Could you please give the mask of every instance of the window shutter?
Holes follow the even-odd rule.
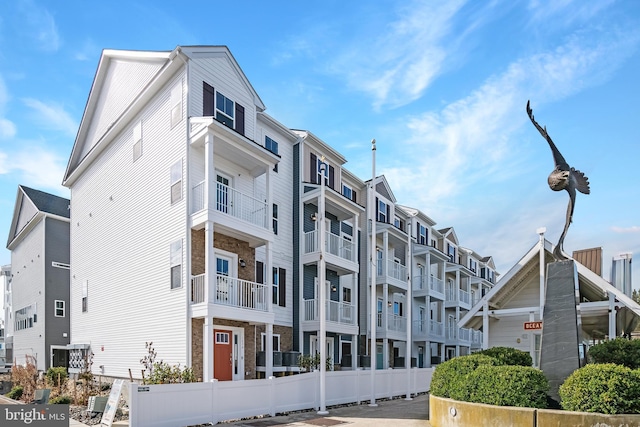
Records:
[[[354,202],[357,202],[356,193],[356,191],[354,190],[352,190],[352,196],[351,200]]]
[[[333,189],[334,187],[334,178],[335,172],[333,167],[331,166],[329,166],[329,187]]]
[[[417,222],[417,226],[416,239],[417,243],[421,243],[420,228],[420,224],[421,223]]]
[[[286,270],[280,267],[279,272],[279,284],[278,288],[279,292],[279,306],[285,307],[286,305]]]
[[[260,261],[256,261],[256,282],[262,284],[264,284],[264,263]]]
[[[310,182],[315,184],[316,182],[316,178],[318,174],[317,163],[317,157],[314,153],[310,153]]]
[[[390,214],[390,205],[387,205],[387,223],[391,223]]]
[[[214,94],[215,94],[214,88],[205,82],[203,82],[203,116],[215,116],[215,98]]]
[[[237,103],[235,105],[235,130],[239,133],[243,135],[245,134],[245,110],[243,106]]]
[[[376,221],[380,221],[379,208],[379,201],[378,197],[376,197],[375,202],[375,207],[374,205],[375,213],[375,219]]]

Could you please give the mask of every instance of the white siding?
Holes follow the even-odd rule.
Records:
[[[14,354],[17,364],[22,364],[26,362],[25,355],[30,355],[36,357],[39,370],[44,370],[48,356],[45,347],[45,308],[44,229],[44,221],[40,221],[22,241],[12,250],[11,258],[13,278],[12,285],[12,303],[13,315],[11,321],[15,321],[15,312],[32,304],[36,306],[37,320],[31,328],[14,331]]]
[[[257,133],[261,136],[255,141],[264,146],[264,134],[278,142],[278,149],[281,160],[278,166],[278,173],[270,171],[270,178],[272,202],[278,205],[278,232],[272,245],[272,263],[274,267],[285,268],[287,272],[286,281],[286,307],[274,306],[275,324],[289,326],[293,326],[293,255],[293,212],[292,208],[293,200],[293,146],[290,139],[274,128],[259,121],[260,126]],[[264,261],[264,247],[256,249],[256,257]],[[270,273],[266,275],[268,283],[272,282]],[[257,181],[262,180],[263,183],[265,176],[260,176]],[[264,188],[264,184],[259,183],[257,188]]]
[[[109,64],[107,74],[102,88],[93,88],[101,90],[102,95],[96,104],[95,111],[91,116],[93,120],[89,128],[80,158],[83,158],[131,103],[144,87],[159,70],[165,61],[133,61],[112,59]]]
[[[104,366],[104,375],[127,377],[129,368],[139,378],[141,366],[139,360],[146,354],[145,342],[152,341],[160,359],[172,363],[187,363],[187,270],[186,161],[186,113],[180,123],[171,129],[170,114],[170,93],[176,82],[184,82],[184,73],[180,73],[163,88],[72,186],[71,233],[71,288],[72,343],[92,345],[94,372],[99,372],[99,366]],[[183,240],[182,288],[170,290],[170,244],[179,239]],[[170,202],[170,165],[183,158],[183,198],[173,206]],[[142,119],[143,155],[133,163],[133,128]],[[88,312],[82,312],[82,289],[88,280]]]
[[[191,88],[190,101],[190,110],[193,116],[202,116],[203,103],[202,99],[203,93],[202,82],[205,81],[210,85],[214,87],[215,91],[221,93],[228,98],[242,105],[245,109],[245,135],[250,139],[255,140],[260,137],[256,132],[256,109],[252,92],[248,88],[240,77],[227,56],[217,56],[209,58],[201,58],[195,59],[190,62],[190,84]]]
[[[524,322],[529,321],[529,314],[518,316],[501,317],[499,320],[495,319],[490,319],[489,328],[489,348],[499,346],[516,348],[526,352],[530,352],[530,344],[534,334],[530,331],[524,331]]]

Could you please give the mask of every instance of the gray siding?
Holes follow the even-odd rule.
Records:
[[[46,363],[46,369],[50,366],[51,345],[65,345],[70,343],[70,317],[69,313],[70,289],[70,270],[52,266],[52,262],[70,264],[70,234],[69,223],[47,217],[45,231],[45,311],[45,347],[48,351]],[[65,317],[55,317],[55,300],[65,301]],[[62,335],[66,333],[66,338]]]

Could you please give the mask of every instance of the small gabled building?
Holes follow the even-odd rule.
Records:
[[[18,188],[14,212],[6,247],[11,251],[11,311],[6,322],[11,322],[11,331],[12,357],[16,364],[23,364],[29,361],[37,365],[38,370],[43,371],[53,366],[67,366],[68,356],[66,346],[70,341],[69,293],[70,289],[70,246],[69,227],[70,223],[69,200],[61,197],[20,185]]]
[[[499,346],[513,347],[530,353],[536,367],[539,363],[542,330],[538,326],[544,328],[545,280],[547,266],[555,261],[553,254],[553,246],[542,234],[539,243],[533,246],[460,320],[459,327],[483,331],[483,349]],[[640,306],[619,289],[613,286],[609,282],[586,266],[576,260],[574,256],[579,288],[583,345],[587,346],[599,340],[628,335],[634,330],[640,318]]]

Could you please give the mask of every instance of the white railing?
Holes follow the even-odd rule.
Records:
[[[326,321],[343,324],[354,325],[356,321],[355,310],[355,305],[348,303],[333,301],[326,301]],[[319,312],[318,314],[319,301],[315,299],[311,299],[307,300],[304,300],[304,321],[314,321],[319,320]]]
[[[413,277],[413,289],[414,291],[418,291],[427,290],[428,286],[428,276],[424,275],[418,275]]]
[[[130,427],[173,427],[179,425],[215,424],[226,420],[257,417],[307,409],[318,409],[320,405],[319,386],[321,372],[316,372],[265,379],[237,381],[208,381],[195,383],[150,385],[142,387],[136,383],[130,383],[129,388],[130,403],[129,422]],[[326,405],[330,406],[369,401],[373,396],[378,399],[429,391],[433,368],[411,368],[409,373],[404,369],[384,369],[376,372],[376,380],[372,390],[370,370],[350,370],[326,372]]]
[[[191,283],[191,303],[203,303],[205,300],[205,274],[199,274],[201,275],[192,276]]]
[[[446,290],[446,296],[445,294],[446,300],[447,302],[453,301],[457,302],[458,300],[456,290],[456,288],[451,286],[448,286]]]
[[[482,345],[483,341],[483,335],[482,331],[471,330],[471,340],[472,344],[477,345]]]
[[[214,277],[213,289],[208,290],[205,281],[205,274],[193,276],[191,282],[191,302],[196,303],[209,302],[241,308],[250,309],[261,311],[268,311],[268,286],[258,283],[218,274]]]
[[[427,323],[429,322],[425,319],[421,320],[417,319],[419,320],[414,320],[412,326],[412,331],[415,336],[419,336],[424,337],[428,335],[429,328]]]
[[[387,275],[401,281],[405,281],[406,283],[407,277],[407,267],[392,260],[388,260],[387,269],[388,267]]]
[[[459,298],[460,302],[467,304],[470,304],[470,293],[464,290],[460,289],[459,292]]]
[[[407,323],[406,318],[398,315],[393,314],[389,314],[388,317],[387,330],[391,331],[402,332],[406,332]]]
[[[457,339],[457,329],[459,328],[448,326],[446,332],[446,338],[450,340],[454,340]]]
[[[472,341],[471,340],[471,333],[470,329],[466,328],[459,328],[458,333],[458,340],[468,342]]]
[[[350,261],[355,261],[355,247],[353,243],[347,239],[329,232],[325,232],[325,251],[329,253]],[[313,253],[319,251],[318,234],[316,230],[305,233],[304,242],[304,249],[305,253]]]
[[[430,333],[432,336],[441,337],[443,336],[443,323],[441,322],[433,321],[433,320],[429,322],[429,327]]]
[[[430,276],[430,280],[429,284],[430,288],[432,291],[440,293],[440,294],[444,294],[444,281],[434,276]]]
[[[214,206],[216,211],[224,213],[262,228],[268,229],[268,208],[266,202],[250,196],[224,184],[216,182],[216,199],[209,202]],[[204,180],[192,187],[192,212],[194,213],[204,209],[206,198]]]

